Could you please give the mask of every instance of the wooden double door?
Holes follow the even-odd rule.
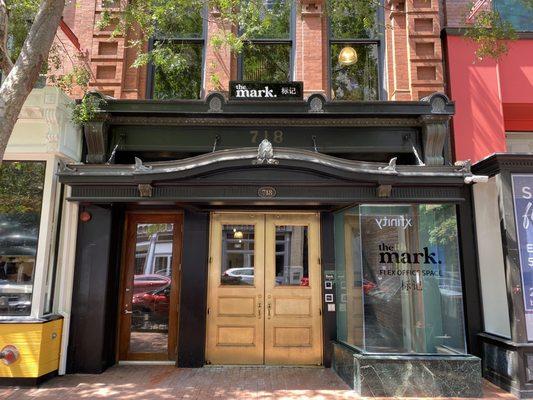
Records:
[[[315,213],[213,213],[211,217],[206,358],[209,364],[268,364],[291,365],[322,365],[322,316],[320,260],[319,215]]]
[[[119,310],[119,360],[140,360],[167,361],[176,359],[179,303],[179,272],[181,259],[182,215],[177,213],[148,213],[130,212],[126,217],[124,252],[122,262],[121,306]]]

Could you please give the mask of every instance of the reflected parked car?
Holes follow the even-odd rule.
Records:
[[[223,284],[239,284],[254,285],[254,269],[250,267],[246,267],[244,268],[231,268],[225,271],[223,275],[221,280]]]
[[[156,274],[141,274],[137,275],[134,275],[134,294],[141,293],[163,288],[170,285],[171,281],[170,277],[165,276]]]
[[[163,288],[143,293],[138,293],[133,295],[132,304],[132,310],[134,314],[149,314],[151,322],[166,322],[168,316],[170,297],[170,286],[168,286]]]
[[[362,283],[364,293],[367,294],[372,290],[376,288],[378,286],[373,282],[369,281],[365,279],[363,279],[363,285]]]
[[[14,283],[11,281],[0,279],[0,312],[7,315],[25,315],[30,313],[31,304],[32,284],[24,284]]]

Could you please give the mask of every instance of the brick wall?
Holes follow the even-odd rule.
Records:
[[[445,1],[449,20],[459,20],[456,2],[460,5],[463,1],[447,0],[385,0],[384,12],[385,20],[385,58],[384,62],[386,74],[384,84],[390,100],[416,100],[431,93],[444,90],[441,42],[440,37],[441,24],[440,1]],[[78,37],[82,48],[86,51],[93,77],[90,86],[116,98],[138,99],[146,97],[147,68],[136,69],[130,67],[136,55],[135,50],[126,48],[128,39],[137,37],[135,32],[129,33],[127,37],[111,37],[111,28],[100,30],[95,26],[101,15],[101,0],[72,0],[65,12],[65,20]],[[305,95],[316,92],[328,94],[328,28],[324,0],[300,0],[297,10],[294,40],[294,79],[304,81]],[[209,46],[209,37],[221,28],[212,14],[208,24],[207,48],[205,53],[204,92],[227,89],[229,81],[237,77],[237,64],[227,49],[216,51]],[[209,78],[214,73],[220,78],[219,88]]]
[[[389,100],[417,100],[434,92],[440,92],[444,91],[442,49],[440,40],[441,20],[438,0],[391,0],[386,3],[385,13],[388,81]]]
[[[475,12],[478,12],[482,10],[486,10],[491,8],[491,0],[443,0],[443,15],[444,25],[447,27],[454,28],[463,27],[468,23],[469,17],[475,16]]]

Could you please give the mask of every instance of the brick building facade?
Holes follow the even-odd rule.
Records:
[[[417,100],[430,94],[444,91],[443,62],[440,35],[441,27],[440,4],[439,0],[411,0],[405,1],[387,0],[378,8],[380,52],[380,72],[381,100]],[[97,25],[103,10],[101,0],[70,0],[65,10],[64,21],[76,35],[89,64],[92,74],[90,87],[118,99],[147,99],[147,81],[148,67],[131,68],[136,56],[135,50],[128,46],[128,41],[134,38],[135,33],[129,33],[125,36],[112,36],[113,24],[101,31]],[[328,14],[323,0],[297,0],[296,15],[292,23],[293,68],[294,80],[303,81],[306,94],[313,93],[323,93],[329,98],[330,84],[330,42]],[[204,70],[203,87],[204,96],[214,90],[227,89],[229,81],[238,78],[238,64],[236,58],[225,48],[215,49],[210,45],[212,37],[223,28],[217,20],[217,13],[211,10],[207,19],[204,35],[205,49],[202,62]],[[220,80],[216,86],[209,78],[209,74],[217,73]]]
[[[383,1],[375,9],[367,0],[264,0],[264,15],[276,12],[276,27],[247,38],[239,55],[211,45],[219,32],[237,27],[223,25],[218,11],[195,7],[187,24],[172,25],[174,9],[166,15],[169,31],[160,30],[144,44],[172,58],[177,47],[186,67],[174,68],[156,60],[141,69],[131,67],[138,54],[127,43],[138,34],[112,35],[113,25],[99,29],[104,9],[101,0],[73,0],[67,7],[58,41],[73,43],[65,51],[80,52],[91,71],[90,95],[102,100],[83,126],[83,162],[60,166],[57,179],[67,187],[66,200],[78,214],[63,231],[72,263],[62,265],[61,307],[53,306],[51,311],[65,316],[58,373],[100,373],[119,362],[156,361],[191,369],[211,364],[309,365],[331,367],[361,395],[478,397],[482,393],[478,335],[482,325],[471,206],[471,184],[481,178],[473,175],[467,163],[454,166],[446,146],[455,105],[445,96],[441,2],[434,0]],[[255,87],[239,97],[237,84]],[[277,87],[281,96],[265,96]]]

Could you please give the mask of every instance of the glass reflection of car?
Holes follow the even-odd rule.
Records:
[[[146,292],[134,294],[132,301],[132,310],[135,316],[149,315],[150,322],[166,322],[168,315],[170,296],[170,285],[166,286],[166,287]]]
[[[156,276],[157,275],[169,277],[171,276],[171,271],[166,269],[162,269],[155,271]]]
[[[166,286],[170,285],[171,280],[170,277],[165,276],[156,274],[139,274],[134,276],[134,294],[139,293],[146,292],[166,287]]]
[[[223,284],[235,284],[254,285],[254,269],[250,267],[242,267],[240,268],[231,268],[226,270],[223,275],[221,280]]]
[[[31,306],[31,302],[32,284],[27,284],[15,283],[11,281],[0,279],[0,310],[2,310],[9,315],[18,314],[29,314]]]
[[[367,291],[364,291],[365,295],[376,298],[381,300],[388,301],[393,298],[400,289],[402,284],[401,278],[397,277],[390,277],[386,279],[383,279],[380,283]],[[363,284],[363,291],[364,289],[364,282]]]
[[[367,294],[372,290],[376,288],[377,286],[375,283],[365,279],[363,279],[363,283],[362,285],[364,293]]]

